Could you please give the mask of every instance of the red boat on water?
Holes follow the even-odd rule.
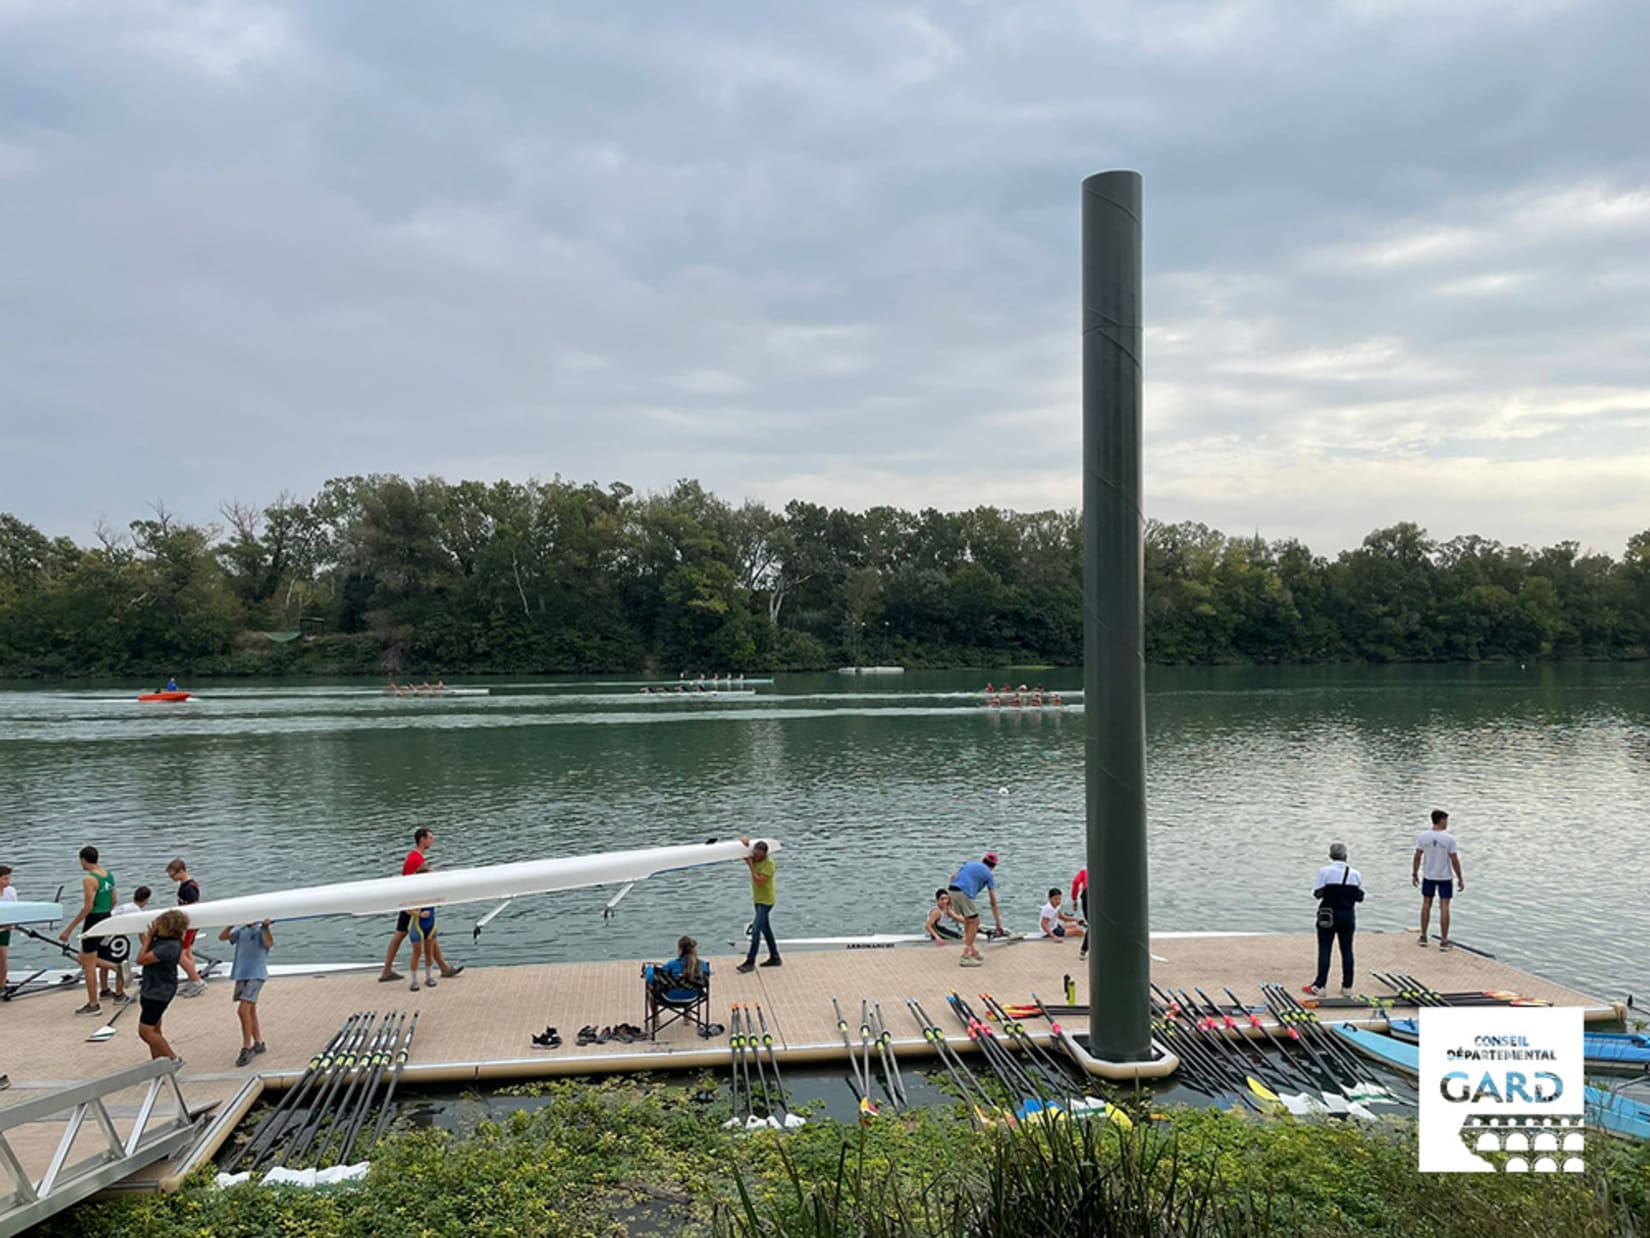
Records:
[[[143,702],[180,702],[187,701],[191,695],[188,691],[176,690],[164,690],[155,692],[140,694],[136,700]]]

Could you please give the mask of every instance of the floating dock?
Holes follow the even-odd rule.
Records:
[[[379,983],[377,963],[355,971],[271,979],[258,1006],[268,1052],[244,1070],[232,1066],[241,1043],[228,980],[213,981],[203,997],[174,1000],[163,1021],[168,1038],[186,1062],[178,1080],[190,1109],[209,1111],[191,1148],[128,1177],[117,1190],[170,1189],[221,1145],[265,1089],[287,1086],[353,1012],[398,1009],[422,1013],[402,1089],[431,1084],[497,1084],[577,1074],[719,1068],[729,1061],[727,1037],[705,1040],[683,1022],[668,1027],[656,1042],[575,1044],[579,1027],[644,1023],[641,963],[627,961],[467,968],[461,975],[412,994],[406,982]],[[842,1048],[830,1002],[834,994],[853,1020],[862,997],[878,1002],[901,1055],[928,1054],[904,999],[914,997],[950,1031],[947,994],[988,992],[1006,1002],[1064,1002],[1064,976],[1078,980],[1078,1001],[1087,1001],[1086,970],[1075,941],[1027,940],[986,945],[984,967],[960,969],[957,945],[793,951],[781,966],[737,974],[738,956],[712,957],[711,1018],[726,1024],[732,1004],[761,1004],[780,1059],[788,1064],[840,1059]],[[106,1000],[102,1019],[73,1016],[84,989],[68,987],[0,1005],[0,1069],[13,1083],[0,1094],[0,1116],[5,1109],[146,1061],[134,1008],[121,1015],[114,1040],[93,1045],[85,1039],[115,1008]],[[1201,986],[1219,1001],[1228,986],[1244,1001],[1261,1004],[1259,985],[1276,982],[1298,991],[1316,963],[1316,939],[1310,935],[1164,934],[1152,938],[1153,979],[1164,988]],[[1411,933],[1364,932],[1356,938],[1361,992],[1387,996],[1370,972],[1406,972],[1437,991],[1508,991],[1583,1010],[1588,1021],[1618,1021],[1625,1008],[1463,950],[1418,949]],[[66,1116],[13,1130],[7,1139],[28,1174],[41,1176],[57,1146]],[[1377,1027],[1381,1016],[1368,1009],[1334,1007],[1319,1012],[1325,1021],[1351,1020]],[[107,1108],[123,1138],[140,1105],[136,1094],[125,1103],[116,1095]],[[564,1047],[548,1051],[532,1049],[529,1038],[549,1025],[559,1029]],[[950,1043],[966,1052],[972,1048],[959,1024]],[[1079,1016],[1061,1022],[1081,1034],[1088,1021]]]

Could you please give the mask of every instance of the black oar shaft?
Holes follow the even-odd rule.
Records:
[[[387,1080],[388,1071],[393,1058],[394,1047],[399,1041],[407,1020],[406,1014],[402,1013],[397,1020],[395,1026],[383,1043],[372,1064],[372,1071],[360,1105],[349,1127],[338,1157],[340,1165],[350,1163],[349,1158],[363,1126],[373,1107],[374,1096]]]
[[[241,1164],[251,1158],[253,1166],[287,1122],[299,1099],[309,1092],[324,1063],[343,1041],[359,1016],[358,1012],[351,1015],[321,1050],[311,1058],[308,1066],[302,1075],[285,1090],[276,1106],[264,1120],[252,1138],[226,1166],[226,1172],[235,1173]]]
[[[381,1108],[380,1116],[367,1149],[373,1150],[386,1131],[393,1116],[393,1098],[410,1052],[410,1048],[421,1012],[415,1012],[397,1052],[394,1067]]]
[[[773,1076],[782,1122],[789,1119],[789,1108],[772,1039],[767,1026],[764,1013],[759,1003],[755,1007],[761,1036],[762,1046],[767,1052],[769,1065]]]

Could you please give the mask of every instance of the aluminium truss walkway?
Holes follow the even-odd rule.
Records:
[[[176,1063],[162,1058],[0,1109],[0,1185],[9,1179],[10,1193],[0,1196],[0,1238],[10,1238],[53,1214],[125,1178],[145,1166],[180,1152],[196,1138],[196,1126],[176,1080]],[[38,1137],[42,1123],[63,1127],[42,1175],[31,1177],[14,1145],[25,1126]],[[120,1091],[144,1089],[123,1139],[108,1103]],[[77,1143],[92,1145],[89,1153],[75,1157]]]

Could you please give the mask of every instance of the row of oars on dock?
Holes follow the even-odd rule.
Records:
[[[377,1011],[352,1014],[323,1049],[314,1056],[302,1076],[289,1087],[243,1149],[225,1167],[226,1173],[257,1172],[273,1168],[304,1169],[353,1163],[352,1158],[365,1159],[391,1123],[394,1097],[417,1028],[418,1014],[390,1011],[380,1016]]]
[[[760,1005],[736,1005],[732,1006],[730,1022],[730,1050],[732,1057],[733,1116],[723,1125],[730,1129],[794,1129],[805,1124],[805,1118],[791,1111],[765,1015]]]
[[[1371,1081],[1369,1070],[1353,1050],[1281,985],[1262,985],[1267,1006],[1257,1009],[1245,1005],[1227,988],[1228,1005],[1219,1005],[1199,987],[1167,991],[1153,984],[1152,1024],[1155,1037],[1179,1058],[1178,1081],[1211,1097],[1235,1096],[1242,1105],[1256,1112],[1326,1113],[1373,1120],[1372,1103],[1414,1105],[1414,1093],[1399,1092]],[[1272,1023],[1263,1022],[1261,1014],[1270,1014]]]

